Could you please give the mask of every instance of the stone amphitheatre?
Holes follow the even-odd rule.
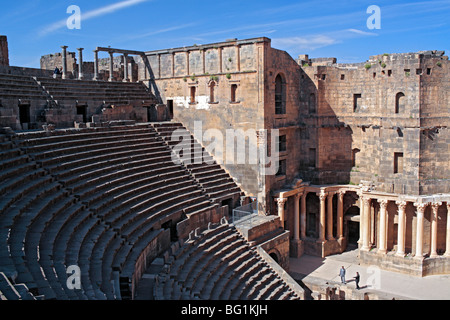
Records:
[[[360,63],[340,64],[333,58],[311,58],[304,54],[295,59],[285,52],[271,47],[271,40],[264,37],[144,52],[113,48],[96,47],[94,62],[83,61],[83,48],[61,47],[61,52],[42,56],[40,69],[10,66],[7,37],[0,35],[0,295],[2,300],[133,300],[145,289],[150,300],[305,300],[316,296],[289,275],[290,259],[310,255],[324,258],[357,249],[360,265],[375,265],[384,270],[421,277],[450,274],[450,154],[449,61],[443,50],[377,54]],[[61,74],[54,74],[55,67],[62,67]]]

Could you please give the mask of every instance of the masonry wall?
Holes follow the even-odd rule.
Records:
[[[450,154],[450,133],[449,129],[450,119],[450,109],[449,100],[450,84],[449,61],[440,57],[436,57],[424,55],[421,60],[421,120],[420,147],[419,186],[421,194],[446,193],[450,192],[450,168],[449,164]]]
[[[279,160],[285,162],[285,173],[271,174],[264,176],[265,181],[267,205],[266,212],[277,214],[278,209],[272,195],[276,191],[296,184],[297,179],[300,166],[299,160],[303,151],[300,144],[298,143],[300,136],[299,122],[300,116],[299,110],[300,90],[300,67],[290,55],[283,51],[272,48],[268,48],[266,57],[265,82],[264,86],[265,92],[264,117],[265,121],[265,127],[269,130],[277,129],[280,136],[286,136],[286,149],[279,152]],[[282,88],[283,112],[277,114],[276,109],[276,81],[277,77],[281,77]],[[272,151],[272,140],[269,140],[269,147]]]
[[[303,108],[301,124],[306,127],[302,132],[301,144],[305,148],[316,148],[316,169],[311,172],[307,152],[301,155],[302,173],[313,182],[318,184],[339,183],[345,182],[355,184],[368,181],[381,191],[417,195],[426,192],[449,192],[444,185],[448,178],[448,150],[445,144],[448,140],[448,113],[431,109],[438,105],[448,109],[446,79],[441,84],[437,79],[426,85],[427,69],[423,64],[423,54],[397,54],[373,56],[366,64],[304,67],[305,76],[301,81],[301,95]],[[434,127],[443,127],[438,134],[441,144],[426,142],[422,134],[425,122]],[[317,104],[316,115],[311,109],[310,95],[314,95]],[[437,171],[428,167],[433,166],[434,159],[441,161],[442,169]],[[442,182],[434,178],[433,182],[426,175],[437,174]],[[439,58],[443,65],[447,65],[447,60]],[[429,91],[428,96],[424,98],[424,91]],[[312,139],[310,133],[316,133]],[[441,75],[440,80],[446,77]]]
[[[40,65],[41,69],[48,70],[52,70],[52,71],[57,67],[61,69],[63,65],[62,58],[62,53],[54,53],[56,54],[51,54],[45,55],[40,58]],[[67,72],[74,73],[72,72],[78,71],[76,55],[75,52],[68,52],[66,53],[67,65]]]

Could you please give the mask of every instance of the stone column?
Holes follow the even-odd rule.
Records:
[[[359,247],[362,247],[363,230],[364,216],[364,202],[362,196],[362,194],[358,194],[359,198],[360,214],[359,233],[359,238],[357,242]]]
[[[398,206],[398,224],[397,245],[397,250],[396,255],[400,256],[404,256],[405,254],[405,227],[406,219],[405,210],[407,203],[406,201],[395,201]]]
[[[431,208],[432,206],[431,233],[431,247],[430,258],[434,258],[438,256],[437,251],[437,244],[438,216],[438,210],[440,205],[442,205],[442,202],[434,202],[436,203],[432,203]]]
[[[128,54],[124,54],[123,56],[124,62],[124,77],[123,82],[127,82],[129,81],[128,74]]]
[[[305,190],[301,197],[301,217],[300,222],[301,234],[301,238],[304,239],[306,238],[306,201],[307,193]]]
[[[448,201],[447,204],[447,220],[446,237],[446,248],[445,255],[446,257],[450,257],[450,204]]]
[[[113,56],[114,52],[113,51],[109,51],[110,58],[109,65],[110,63],[109,68],[109,73],[110,71],[109,80],[110,82],[113,81],[113,66],[114,68],[113,60]]]
[[[78,62],[78,79],[81,80],[84,78],[83,71],[83,59],[82,50],[83,52],[84,48],[77,48],[78,52],[79,61]]]
[[[319,194],[318,194],[320,201],[320,208],[319,233],[319,237],[318,241],[320,242],[324,242],[325,240],[325,234],[326,214],[326,205],[325,200],[326,202],[327,194],[325,193],[321,193]]]
[[[61,46],[62,50],[62,79],[67,79],[67,50],[68,46]]]
[[[98,50],[94,50],[94,75],[93,80],[97,81],[98,79]]]
[[[333,233],[333,204],[332,202],[334,193],[330,192],[328,193],[327,202],[327,239],[330,240],[334,240]]]
[[[299,231],[300,221],[299,202],[301,195],[302,194],[295,194],[294,199],[294,241],[296,241],[300,240],[300,233]]]
[[[343,237],[343,227],[344,223],[343,218],[343,200],[345,193],[345,191],[341,191],[336,195],[338,195],[337,210],[337,235],[338,239],[342,239]]]
[[[384,254],[386,254],[387,250],[387,224],[386,226],[387,220],[387,210],[388,200],[378,200],[378,202],[380,206],[380,222],[379,233],[378,240],[379,238],[378,252]]]
[[[285,226],[285,213],[284,206],[287,200],[287,198],[277,198],[278,211],[278,215],[280,219],[282,227],[284,228]]]
[[[423,235],[424,215],[425,209],[427,205],[426,203],[416,203],[414,204],[417,208],[417,221],[416,242],[416,247],[415,258],[418,259],[423,259]]]
[[[362,232],[363,230],[362,241],[362,246],[361,250],[363,250],[367,251],[371,248],[369,247],[370,237],[370,209],[371,199],[367,197],[363,197],[362,199],[364,206],[363,204],[364,210],[363,219]]]

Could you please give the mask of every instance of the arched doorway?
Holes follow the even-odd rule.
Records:
[[[279,259],[277,254],[275,252],[271,252],[273,253],[270,253],[270,257],[277,263],[279,263]]]
[[[347,240],[347,249],[354,249],[358,247],[358,241],[360,237],[360,208],[356,206],[352,206],[345,212],[344,219],[344,230],[345,236]]]

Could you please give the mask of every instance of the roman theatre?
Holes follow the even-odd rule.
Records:
[[[39,69],[10,66],[7,37],[0,36],[0,298],[12,300],[124,300],[137,298],[147,283],[149,299],[262,300],[302,300],[315,296],[289,275],[290,259],[309,255],[323,258],[356,250],[359,264],[417,277],[450,274],[450,202],[449,61],[443,50],[377,54],[360,63],[342,64],[335,58],[312,58],[303,54],[294,59],[287,53],[272,47],[270,38],[230,39],[222,42],[146,52],[108,47],[93,47],[94,61],[82,61],[87,49],[62,46],[58,52],[42,56]]]

